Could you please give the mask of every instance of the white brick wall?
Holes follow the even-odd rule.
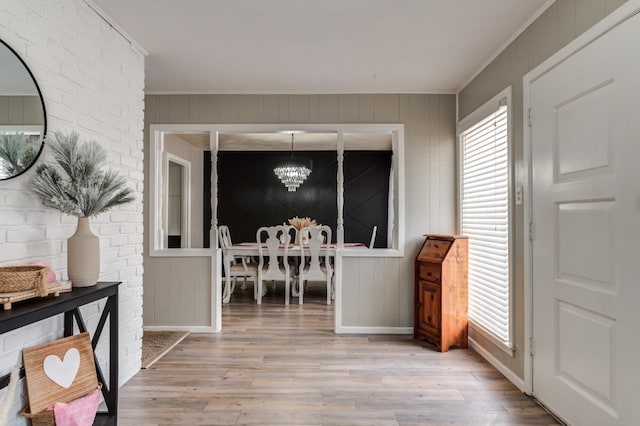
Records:
[[[48,132],[55,130],[77,130],[84,139],[95,139],[108,150],[112,168],[126,176],[135,192],[137,201],[92,219],[92,229],[101,237],[101,280],[123,280],[120,289],[120,385],[132,377],[140,368],[142,323],[142,216],[144,72],[144,56],[105,22],[82,0],[1,0],[0,5],[0,38],[18,52],[32,70],[44,95],[48,118]],[[43,209],[26,188],[33,174],[32,170],[15,179],[0,182],[0,265],[19,264],[37,260],[46,260],[60,277],[66,278],[66,239],[74,232],[76,219]],[[61,336],[62,318],[58,317],[0,336],[0,376],[8,373],[21,359],[20,350],[24,347],[52,340]],[[90,330],[95,327],[103,303],[85,307],[82,311]],[[17,414],[25,402],[24,395],[14,402],[9,424],[27,424]],[[99,359],[106,360],[107,346],[103,341],[98,348]],[[6,389],[0,392],[0,402],[4,399]],[[47,150],[39,162],[48,158]]]

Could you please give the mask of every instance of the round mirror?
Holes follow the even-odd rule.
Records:
[[[23,173],[33,165],[42,151],[46,129],[46,117],[44,103],[40,90],[30,70],[16,52],[0,39],[0,180],[10,179]]]

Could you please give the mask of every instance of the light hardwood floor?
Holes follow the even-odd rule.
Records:
[[[411,336],[367,335],[334,335],[333,330],[333,306],[326,307],[324,290],[320,286],[305,293],[305,304],[300,307],[294,297],[290,306],[284,307],[282,290],[270,291],[260,307],[252,303],[251,288],[236,291],[230,304],[223,306],[223,332],[219,334],[192,334],[149,369],[141,371],[121,389],[119,424],[124,425],[267,425],[271,424],[328,425],[546,425],[558,423],[532,400],[524,395],[477,355],[466,350],[454,349],[447,353],[436,352],[430,344],[413,340]]]

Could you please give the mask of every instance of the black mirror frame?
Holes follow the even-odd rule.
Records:
[[[0,39],[0,43],[10,50],[24,67],[29,74],[35,86],[41,101],[43,116],[43,123],[42,142],[39,150],[32,163],[19,173],[6,178],[0,179],[0,182],[6,181],[20,176],[32,168],[36,163],[42,153],[43,149],[44,149],[47,132],[47,114],[43,95],[35,77],[26,63],[18,53],[2,39]]]

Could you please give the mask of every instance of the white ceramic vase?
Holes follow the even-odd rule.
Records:
[[[88,287],[96,284],[100,273],[100,246],[99,237],[92,232],[88,218],[84,217],[78,217],[77,227],[76,231],[67,241],[67,263],[68,277],[72,282],[72,287]]]

